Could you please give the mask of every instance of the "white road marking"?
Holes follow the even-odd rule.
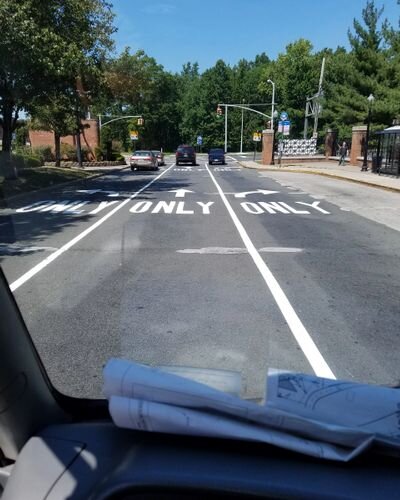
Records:
[[[193,191],[186,189],[181,188],[179,189],[172,190],[168,191],[171,193],[175,193],[175,197],[178,198],[184,198],[186,193],[193,193]]]
[[[143,214],[149,212],[152,214],[174,214],[174,209],[176,215],[191,215],[195,214],[195,210],[191,209],[185,209],[185,201],[161,201],[157,202],[153,208],[153,201],[138,201],[130,208],[130,212],[136,214]],[[210,207],[215,203],[211,201],[209,202],[200,202],[198,201],[194,203],[199,206],[202,211],[202,215],[210,215]]]
[[[317,376],[334,379],[336,378],[329,366],[292,306],[278,282],[264,261],[254,245],[244,227],[237,216],[219,184],[206,163],[205,165],[210,176],[219,193],[222,200],[236,228],[255,264],[263,278],[276,302],[292,333]]]
[[[28,253],[42,251],[54,251],[58,249],[50,246],[24,246],[20,244],[6,244],[0,243],[0,255],[11,255],[17,253]]]
[[[303,251],[303,249],[294,247],[263,247],[258,250],[259,252],[266,253],[299,253]]]
[[[298,201],[297,204],[301,204],[302,205],[311,207],[319,211],[324,214],[330,214],[330,212],[324,209],[323,209],[319,206],[320,202],[321,201],[316,201],[311,203],[303,202]]]
[[[234,193],[235,198],[244,198],[248,196],[246,195],[257,194],[261,194],[266,195],[279,193],[278,191],[274,191],[261,189],[256,189],[258,190],[245,192],[238,193]]]
[[[202,254],[223,255],[246,254],[249,252],[246,248],[234,247],[203,247],[205,248],[191,249],[187,249],[177,250],[176,253],[189,254]],[[304,251],[300,248],[284,247],[263,247],[258,250],[259,252],[264,253],[298,253]]]
[[[238,163],[238,160],[231,156],[227,156],[225,157],[236,163]]]
[[[130,201],[136,197],[164,175],[175,165],[172,163],[170,167],[169,167],[154,178],[144,186],[120,203],[104,216],[57,250],[50,255],[45,259],[36,265],[12,283],[10,285],[11,292],[13,292],[42,270],[48,265],[93,231],[126,205]]]

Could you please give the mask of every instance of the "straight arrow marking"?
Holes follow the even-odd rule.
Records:
[[[185,189],[178,189],[174,190],[170,190],[169,192],[174,193],[176,193],[175,196],[177,198],[184,198],[186,193],[193,193],[193,191]]]

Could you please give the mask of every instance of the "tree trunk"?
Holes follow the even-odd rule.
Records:
[[[55,152],[55,165],[56,167],[60,167],[61,161],[61,138],[60,134],[55,131],[54,132]]]
[[[3,176],[7,179],[17,179],[17,170],[15,166],[12,161],[11,152],[12,133],[13,119],[13,107],[12,103],[5,99],[3,102],[2,111],[2,125],[3,131],[2,148],[2,152],[0,156],[0,171]]]

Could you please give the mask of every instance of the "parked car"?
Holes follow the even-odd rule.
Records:
[[[164,166],[165,164],[164,154],[162,151],[158,150],[152,150],[153,154],[156,156],[158,164],[158,166]]]
[[[224,150],[219,148],[214,148],[216,149],[210,149],[208,155],[208,162],[210,166],[214,163],[219,163],[223,165],[225,165],[225,154]]]
[[[180,145],[177,150],[176,153],[176,165],[179,165],[181,163],[192,163],[192,165],[196,165],[196,153],[194,147],[189,145]]]
[[[154,170],[158,168],[158,163],[157,158],[153,152],[148,150],[141,150],[134,152],[130,158],[130,166],[132,171],[140,168]]]

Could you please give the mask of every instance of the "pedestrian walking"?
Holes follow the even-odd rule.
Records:
[[[339,149],[339,154],[340,158],[339,161],[339,165],[344,165],[348,150],[347,145],[345,141],[343,141],[343,142]]]

